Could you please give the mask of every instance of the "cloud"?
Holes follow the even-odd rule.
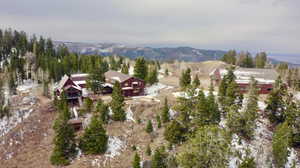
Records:
[[[141,44],[188,45],[199,48],[224,49],[230,49],[235,48],[241,50],[247,50],[252,51],[263,50],[271,52],[279,52],[300,53],[300,48],[297,46],[300,42],[300,35],[299,31],[300,25],[299,21],[300,14],[296,8],[300,6],[300,2],[292,0],[190,0],[118,0],[63,0],[65,1],[57,0],[48,1],[32,0],[21,1],[15,0],[10,0],[2,3],[0,7],[0,25],[2,28],[11,27],[33,33],[49,36],[55,40],[74,41],[101,42],[116,42],[130,44]]]

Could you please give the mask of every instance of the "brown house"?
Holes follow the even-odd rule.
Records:
[[[252,76],[257,82],[257,87],[259,91],[259,94],[269,94],[273,89],[276,80],[278,76],[277,72],[273,69],[267,69],[247,68],[241,68],[239,67],[234,70],[234,74],[236,77],[236,83],[239,85],[241,93],[247,93],[250,85],[251,79]],[[210,77],[214,82],[214,84],[219,85],[224,76],[229,72],[225,69],[221,69],[217,68],[212,72],[210,73]]]
[[[70,76],[64,75],[59,84],[55,87],[54,92],[55,96],[60,97],[62,93],[63,92],[64,92],[69,102],[73,103],[74,104],[80,103],[84,97],[88,97],[89,95],[86,88],[86,82],[88,78],[88,74],[73,74]],[[108,94],[112,93],[113,85],[117,80],[121,85],[123,95],[127,97],[131,96],[135,96],[144,95],[145,82],[144,81],[134,77],[115,71],[109,71],[105,73],[106,83],[103,84],[103,89],[102,93],[104,94]]]
[[[55,88],[54,91],[54,95],[60,98],[61,95],[64,91],[67,100],[68,100],[69,104],[70,103],[76,104],[81,101],[82,97],[82,88],[73,81],[69,76],[65,75],[64,75],[61,80]]]
[[[115,71],[109,71],[105,73],[106,83],[109,83],[113,85],[117,80],[120,83],[122,90],[123,95],[127,97],[132,96],[137,96],[144,95],[145,82],[142,80],[125,74]]]

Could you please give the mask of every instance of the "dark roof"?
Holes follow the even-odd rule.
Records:
[[[131,76],[124,74],[120,72],[114,71],[107,71],[105,74],[105,78],[111,80],[117,81],[121,83],[133,77],[131,77]]]

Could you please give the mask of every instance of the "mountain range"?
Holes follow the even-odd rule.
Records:
[[[98,54],[104,56],[116,55],[121,56],[127,57],[133,59],[138,58],[136,57],[142,56],[147,59],[154,60],[169,61],[174,60],[194,62],[213,60],[218,60],[227,52],[222,50],[216,50],[198,49],[190,47],[172,47],[174,48],[166,47],[160,48],[148,47],[126,46],[126,45],[114,43],[95,43],[73,42],[69,42],[55,41],[54,44],[56,47],[63,44],[72,52],[73,52],[85,55],[92,54]],[[277,64],[283,62],[288,62],[292,66],[300,66],[296,61],[290,61],[286,59],[282,59],[283,56],[280,57],[270,54],[269,61],[274,64]]]
[[[98,54],[103,56],[114,55],[129,57],[129,58],[134,59],[140,56],[142,56],[147,59],[168,61],[169,60],[191,61],[192,62],[200,61],[215,60],[220,59],[227,51],[215,50],[211,50],[199,49],[188,47],[183,47],[169,48],[167,47],[163,48],[141,47],[136,47],[126,46],[121,44],[109,43],[92,43],[70,42],[59,42],[57,41],[54,43],[56,46],[64,44],[70,51],[81,54]]]

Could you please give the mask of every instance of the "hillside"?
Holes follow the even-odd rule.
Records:
[[[142,56],[148,59],[157,60],[175,60],[195,62],[220,59],[225,53],[225,51],[215,50],[209,50],[199,49],[188,47],[166,48],[162,48],[140,47],[130,47],[123,45],[118,44],[102,43],[87,43],[65,42],[60,42],[56,41],[55,44],[57,46],[61,44],[65,44],[70,51],[82,54],[99,54],[105,56],[114,55],[123,56],[134,59],[138,57],[138,56]]]

